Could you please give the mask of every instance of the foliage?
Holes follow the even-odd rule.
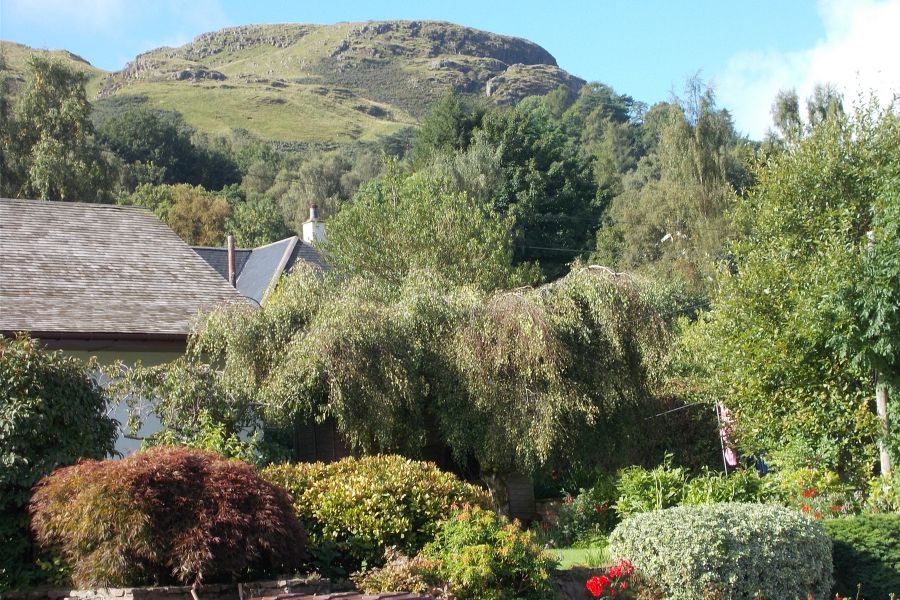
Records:
[[[320,563],[320,567],[344,569],[344,573],[353,572],[365,563],[370,566],[380,564],[386,547],[396,547],[402,554],[413,555],[434,538],[440,520],[447,518],[453,505],[471,503],[487,505],[488,499],[483,491],[428,463],[409,460],[398,456],[379,455],[360,458],[346,458],[328,465],[321,463],[287,464],[267,467],[263,472],[264,477],[288,490],[294,496],[294,508],[309,532],[313,555]],[[330,555],[337,556],[336,564],[323,564]]]
[[[144,165],[153,165],[155,174],[148,183],[184,183],[203,186],[208,189],[219,189],[228,184],[236,182],[238,178],[237,167],[221,154],[193,144],[191,138],[192,130],[184,122],[180,113],[148,110],[144,107],[114,115],[99,126],[100,140],[127,163],[140,163]],[[208,164],[217,161],[225,164]]]
[[[896,296],[898,272],[896,224],[896,189],[898,157],[898,118],[895,106],[882,111],[870,106],[845,119],[832,119],[819,126],[792,151],[773,156],[759,174],[759,182],[750,193],[740,198],[737,207],[737,228],[746,232],[731,248],[737,265],[734,272],[721,272],[712,312],[685,333],[684,346],[699,392],[708,398],[725,402],[735,418],[734,435],[744,453],[765,456],[768,463],[787,468],[815,466],[830,469],[859,482],[866,479],[874,459],[878,427],[868,405],[875,389],[870,380],[875,368],[883,375],[897,372],[899,322]],[[895,431],[889,441],[893,454],[898,454]],[[875,231],[871,251],[867,231]]]
[[[527,472],[559,455],[573,460],[584,447],[601,456],[610,454],[592,441],[603,431],[619,435],[624,427],[634,433],[622,443],[643,443],[638,432],[645,421],[637,410],[653,402],[652,391],[666,333],[652,306],[644,301],[639,283],[603,269],[583,268],[550,286],[490,294],[449,286],[440,278],[417,272],[398,289],[384,283],[300,271],[286,278],[259,311],[233,305],[212,313],[191,343],[189,358],[174,365],[167,379],[177,383],[179,369],[214,374],[216,402],[225,407],[232,401],[267,420],[285,423],[295,419],[335,419],[339,431],[353,448],[364,452],[398,452],[418,457],[426,444],[448,444],[461,465],[474,458],[485,471],[502,474],[517,466]],[[186,396],[178,405],[191,407]]]
[[[516,268],[512,265],[513,251],[510,230],[512,223],[470,200],[466,195],[452,192],[438,182],[416,176],[406,177],[393,168],[383,179],[369,183],[329,221],[328,240],[324,247],[325,258],[334,268],[348,274],[377,277],[398,285],[413,270],[429,270],[439,273],[451,283],[457,285],[472,285],[488,290],[532,283],[536,278],[534,271],[526,266]]]
[[[0,336],[0,589],[26,586],[42,576],[32,562],[35,558],[27,528],[28,520],[26,506],[34,483],[57,467],[70,464],[81,458],[100,458],[113,452],[116,435],[116,423],[106,416],[108,398],[91,373],[92,365],[41,347],[36,340],[23,337],[11,339]]]
[[[138,186],[133,194],[120,198],[120,203],[143,206],[150,209],[171,228],[183,240],[190,245],[213,246],[222,246],[227,235],[226,226],[232,220],[232,209],[226,199],[207,191],[202,187],[185,184],[152,186],[152,184],[143,184]],[[248,223],[251,232],[254,225]]]
[[[225,228],[227,233],[234,236],[236,246],[242,248],[253,248],[271,243],[293,235],[292,231],[287,227],[276,203],[268,197],[261,197],[248,200],[244,202],[240,201],[232,204],[232,214]]]
[[[777,485],[774,477],[761,477],[755,468],[734,470],[729,474],[707,470],[686,482],[683,492],[682,504],[689,505],[711,504],[726,502],[761,503],[772,502],[778,498],[778,492],[773,488]]]
[[[738,600],[751,600],[760,596],[772,600],[793,600],[811,595],[818,600],[828,599],[831,587],[831,542],[820,524],[792,510],[768,505],[725,503],[703,506],[682,506],[640,515],[624,520],[609,538],[613,558],[629,560],[641,574],[662,588],[667,599],[684,600],[708,597],[723,597]]]
[[[891,478],[883,477],[875,477],[870,480],[865,503],[865,508],[872,512],[900,512],[900,470],[893,470]]]
[[[250,576],[281,574],[295,571],[305,554],[305,532],[292,512],[289,494],[261,478],[251,466],[209,452],[176,448],[156,448],[116,461],[85,461],[56,471],[38,483],[31,504],[35,537],[45,547],[58,547],[73,570],[73,583],[83,587],[233,581]]]
[[[484,143],[498,151],[502,180],[492,196],[493,209],[498,213],[512,218],[515,225],[516,262],[537,261],[547,279],[554,279],[566,273],[568,264],[581,253],[589,250],[603,205],[592,176],[591,166],[578,155],[560,130],[549,120],[544,112],[517,108],[490,112],[485,115],[479,129]]]
[[[435,598],[444,598],[448,596],[447,584],[441,581],[437,575],[439,571],[439,563],[420,555],[410,558],[400,553],[394,548],[389,548],[385,550],[384,565],[356,573],[352,578],[357,588],[368,594],[402,591],[420,594],[426,594]]]
[[[481,122],[486,112],[485,108],[477,105],[469,98],[447,92],[432,104],[427,115],[416,132],[411,157],[414,164],[422,165],[435,154],[444,151],[465,151],[471,142],[474,130]]]
[[[614,506],[617,496],[616,480],[609,476],[602,476],[595,485],[587,489],[581,488],[577,494],[565,496],[555,516],[551,521],[549,533],[556,545],[565,546],[591,539],[597,536],[610,533],[618,521]]]
[[[255,432],[253,436],[246,440],[242,439],[238,433],[227,430],[224,424],[213,419],[208,411],[201,409],[196,424],[192,427],[166,428],[144,439],[142,446],[143,450],[158,446],[180,446],[209,451],[219,454],[226,458],[239,460],[252,464],[259,465],[266,462],[261,447],[262,442],[260,432]]]
[[[863,491],[854,489],[851,485],[841,480],[836,472],[820,469],[798,469],[781,471],[777,475],[778,485],[777,498],[784,505],[799,510],[814,519],[831,518],[858,512],[861,507]]]
[[[854,597],[857,590],[857,585],[861,584],[861,596],[870,600],[885,598],[900,589],[900,513],[888,514],[864,515],[831,520],[823,524],[834,545],[833,554],[835,583],[834,591],[839,594]]]
[[[224,440],[234,439],[239,432],[254,425],[254,415],[248,399],[228,391],[219,372],[208,365],[197,363],[180,357],[170,363],[152,367],[143,367],[139,361],[132,368],[120,362],[107,373],[111,376],[110,393],[125,402],[130,408],[129,430],[136,433],[145,414],[151,410],[165,428],[166,435],[176,442],[194,444],[188,440],[199,440],[209,435],[204,429],[214,428],[220,431]],[[224,448],[205,448],[220,451]]]
[[[70,69],[61,61],[34,55],[28,60],[26,81],[16,98],[4,143],[4,193],[17,197],[34,197],[49,200],[69,200],[103,202],[110,200],[111,176],[110,167],[94,140],[89,104],[84,87],[87,78],[85,74]]]
[[[681,504],[688,475],[687,470],[681,467],[673,467],[668,459],[664,463],[650,470],[637,466],[628,467],[619,472],[617,485],[618,497],[615,506],[616,513],[622,518],[627,518],[636,514],[672,507]]]
[[[658,105],[645,118],[644,130],[656,129],[658,138],[653,140],[651,149],[621,181],[622,191],[612,201],[598,236],[594,260],[621,269],[643,271],[659,277],[684,282],[694,293],[709,294],[716,261],[721,260],[730,227],[729,211],[735,200],[734,191],[749,184],[746,163],[750,154],[746,142],[737,136],[728,110],[716,108],[714,92],[695,77],[687,81],[685,99]]]
[[[438,561],[438,573],[441,580],[449,582],[451,595],[458,600],[502,600],[508,598],[527,600],[543,600],[551,595],[550,572],[556,562],[538,546],[529,532],[523,532],[517,525],[491,511],[475,507],[467,507],[455,513],[441,526],[434,541],[426,546],[421,555],[427,559]]]

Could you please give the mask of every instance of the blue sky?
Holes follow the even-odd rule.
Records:
[[[805,98],[816,82],[832,81],[854,98],[860,90],[871,90],[884,99],[900,89],[900,35],[900,0],[761,0],[738,2],[705,0],[585,1],[570,0],[542,1],[443,0],[396,1],[304,0],[287,1],[185,0],[1,0],[0,5],[0,38],[43,48],[66,48],[105,70],[118,70],[139,52],[165,45],[179,45],[206,31],[248,23],[306,22],[317,23],[385,19],[437,19],[530,39],[549,50],[563,68],[583,78],[603,82],[648,104],[668,98],[672,90],[679,91],[685,78],[698,71],[717,88],[720,104],[733,112],[738,129],[758,139],[769,125],[769,107],[777,90],[794,87]]]

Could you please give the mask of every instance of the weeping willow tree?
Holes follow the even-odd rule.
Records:
[[[486,292],[476,287],[452,287],[433,274],[413,271],[399,287],[366,279],[343,279],[301,271],[286,278],[259,311],[232,304],[212,312],[192,338],[187,355],[175,364],[132,372],[126,387],[161,397],[159,413],[170,428],[189,425],[197,408],[195,385],[159,386],[199,371],[205,374],[204,401],[239,412],[228,421],[235,425],[258,419],[273,423],[332,418],[351,447],[361,452],[397,452],[417,457],[428,444],[447,444],[458,461],[476,460],[484,471],[528,470],[593,449],[597,454],[613,454],[630,442],[643,443],[632,433],[647,412],[667,346],[668,330],[635,279],[600,267],[576,267],[570,275],[542,287]]]

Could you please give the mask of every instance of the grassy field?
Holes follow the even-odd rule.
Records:
[[[445,23],[392,21],[367,23],[255,25],[227,29],[198,36],[193,42],[177,48],[160,48],[140,55],[123,72],[107,73],[62,50],[50,53],[89,75],[88,92],[105,116],[129,108],[128,98],[142,97],[146,106],[180,112],[192,127],[219,135],[240,127],[265,140],[336,144],[375,140],[417,123],[434,100],[449,89],[483,95],[489,78],[497,80],[492,89],[505,101],[510,93],[549,93],[562,82],[580,87],[581,81],[558,68],[552,56],[533,42]],[[22,81],[26,59],[34,50],[16,43],[2,42],[7,77]],[[537,69],[512,68],[516,64],[537,65]]]

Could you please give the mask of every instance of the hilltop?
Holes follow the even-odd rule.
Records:
[[[511,104],[527,96],[544,94],[562,85],[577,89],[585,82],[560,68],[551,54],[534,42],[442,22],[418,21],[387,21],[328,25],[285,24],[240,26],[200,35],[190,43],[176,48],[162,48],[141,54],[119,72],[108,73],[91,66],[77,56],[57,50],[56,54],[89,73],[89,92],[98,109],[106,113],[137,105],[182,112],[187,122],[202,131],[219,134],[242,128],[266,140],[327,144],[376,139],[415,124],[427,111],[431,102],[448,90],[484,96],[499,104]],[[3,50],[9,70],[20,76],[28,48],[4,41]]]

